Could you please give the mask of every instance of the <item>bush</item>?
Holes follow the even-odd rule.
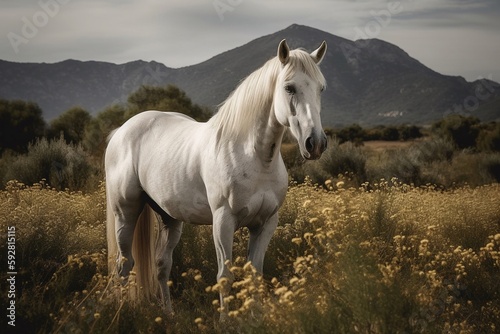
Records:
[[[478,137],[477,144],[478,148],[484,151],[500,152],[500,123],[496,123],[489,127],[481,130]]]
[[[368,181],[375,182],[382,178],[390,181],[394,176],[401,182],[418,186],[432,184],[447,188],[466,185],[479,186],[500,181],[500,154],[479,153],[469,150],[455,151],[453,143],[443,138],[435,138],[415,143],[408,147],[392,150],[386,150],[373,156],[368,160],[367,167]]]
[[[486,155],[483,161],[483,164],[494,182],[500,182],[500,154],[498,153],[494,154]]]
[[[328,148],[324,153],[322,158],[320,161],[320,165],[323,171],[328,175],[335,177],[339,175],[348,174],[352,175],[360,184],[366,180],[366,162],[367,158],[366,155],[361,148],[354,145],[353,143],[349,142],[340,145],[338,141],[335,140],[330,143]]]
[[[451,115],[438,122],[433,125],[433,129],[446,139],[450,140],[460,149],[475,147],[477,138],[479,134],[479,119],[472,117],[466,117],[459,115]]]
[[[409,148],[406,149],[390,150],[382,152],[378,159],[370,162],[368,169],[368,180],[374,182],[381,179],[389,180],[396,178],[401,182],[408,184],[419,185],[423,183],[421,179],[421,162],[419,161],[415,151]]]
[[[325,181],[334,178],[347,175],[354,185],[358,186],[366,180],[366,156],[361,148],[350,142],[339,144],[339,141],[335,139],[330,141],[327,149],[323,154],[320,160],[316,161],[308,161],[294,164],[289,170],[289,176],[295,181],[302,183],[308,180],[313,184],[324,185]]]
[[[453,157],[455,149],[453,143],[446,139],[437,137],[414,144],[410,149],[414,151],[415,157],[418,161],[425,164],[429,164],[438,161],[451,161]]]
[[[29,185],[37,183],[43,179],[54,188],[61,189],[67,188],[74,190],[89,189],[93,189],[97,186],[98,178],[96,177],[98,170],[90,164],[88,155],[83,149],[81,145],[67,144],[63,138],[53,141],[49,141],[44,137],[35,143],[29,146],[27,154],[16,157],[8,168],[4,177],[4,183],[10,180],[16,180]]]
[[[451,188],[459,186],[469,185],[475,187],[500,181],[500,154],[475,153],[468,151],[463,151],[454,154],[452,161],[436,161],[430,164],[423,166],[422,173],[422,179],[426,183],[430,183],[442,186],[446,188]]]

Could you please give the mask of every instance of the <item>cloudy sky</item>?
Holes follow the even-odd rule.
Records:
[[[140,59],[158,61],[170,67],[178,67],[196,64],[222,52],[244,44],[256,38],[281,30],[294,23],[311,26],[351,40],[362,38],[377,38],[396,44],[425,65],[443,74],[460,75],[471,81],[483,76],[500,82],[500,0],[403,0],[399,1],[369,0],[1,0],[0,5],[0,59],[21,62],[58,62],[66,59],[93,60],[121,63]]]

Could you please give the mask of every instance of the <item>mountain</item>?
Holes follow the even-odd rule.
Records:
[[[191,66],[175,69],[156,62],[137,61],[119,65],[101,62],[68,60],[56,64],[17,63],[0,61],[0,98],[30,100],[38,103],[43,110],[45,118],[50,120],[76,104],[95,114],[111,104],[125,102],[128,95],[143,84],[154,85],[175,84],[185,91],[196,103],[208,106],[216,110],[216,106],[224,100],[242,79],[275,55],[278,43],[285,37],[291,48],[301,47],[312,52],[324,39],[328,44],[328,51],[321,65],[328,87],[323,95],[322,106],[322,117],[324,126],[335,126],[356,123],[363,125],[388,124],[427,124],[450,113],[470,114],[484,121],[500,119],[500,84],[489,80],[469,82],[460,77],[442,75],[426,67],[396,46],[378,39],[351,41],[307,26],[293,25],[283,30],[254,40],[246,44],[218,55],[204,62]]]

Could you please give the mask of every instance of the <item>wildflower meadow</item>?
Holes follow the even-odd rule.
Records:
[[[104,183],[94,191],[86,193],[55,189],[43,182],[30,186],[11,180],[0,193],[1,255],[1,268],[7,268],[8,230],[15,228],[15,330],[26,333],[221,333],[494,333],[500,330],[500,187],[497,183],[475,187],[462,186],[446,190],[432,185],[416,186],[401,183],[396,178],[350,188],[348,179],[326,180],[323,186],[313,185],[309,178],[302,184],[291,182],[286,200],[280,212],[280,223],[267,253],[263,276],[258,275],[250,264],[245,262],[248,235],[245,230],[237,231],[235,239],[235,259],[231,270],[236,278],[227,299],[229,306],[227,322],[219,323],[220,307],[217,293],[225,281],[216,282],[216,259],[210,226],[186,226],[180,244],[174,254],[174,266],[170,282],[175,314],[169,317],[156,303],[133,304],[129,299],[129,286],[108,279],[105,231],[105,202]],[[0,283],[3,291],[9,291],[8,274],[2,270]],[[2,311],[8,309],[9,300],[2,295]],[[1,323],[9,321],[4,315]]]

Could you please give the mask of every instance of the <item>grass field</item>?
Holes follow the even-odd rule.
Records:
[[[173,318],[166,317],[160,307],[154,304],[132,305],[128,300],[127,288],[108,281],[106,263],[104,187],[93,193],[57,191],[43,184],[28,187],[11,181],[6,190],[0,192],[1,254],[1,267],[7,269],[7,229],[15,226],[15,306],[17,332],[64,333],[142,332],[155,333],[217,333],[221,332],[274,333],[492,333],[500,331],[500,185],[494,184],[475,188],[465,187],[444,191],[431,186],[417,187],[386,181],[349,189],[342,180],[320,189],[310,184],[291,184],[286,201],[280,212],[280,224],[267,253],[264,278],[256,275],[251,266],[245,265],[247,234],[245,229],[236,233],[234,271],[237,279],[232,287],[230,321],[221,327],[218,322],[218,286],[215,281],[216,263],[210,227],[186,226],[182,240],[175,253],[171,283],[176,314]],[[3,270],[0,284],[3,292],[9,289],[8,274]],[[2,309],[7,310],[8,299],[2,298]]]
[[[410,141],[390,141],[374,140],[372,141],[367,141],[363,142],[363,146],[367,148],[376,152],[379,152],[384,151],[390,149],[390,150],[406,148],[417,142],[416,140]]]

